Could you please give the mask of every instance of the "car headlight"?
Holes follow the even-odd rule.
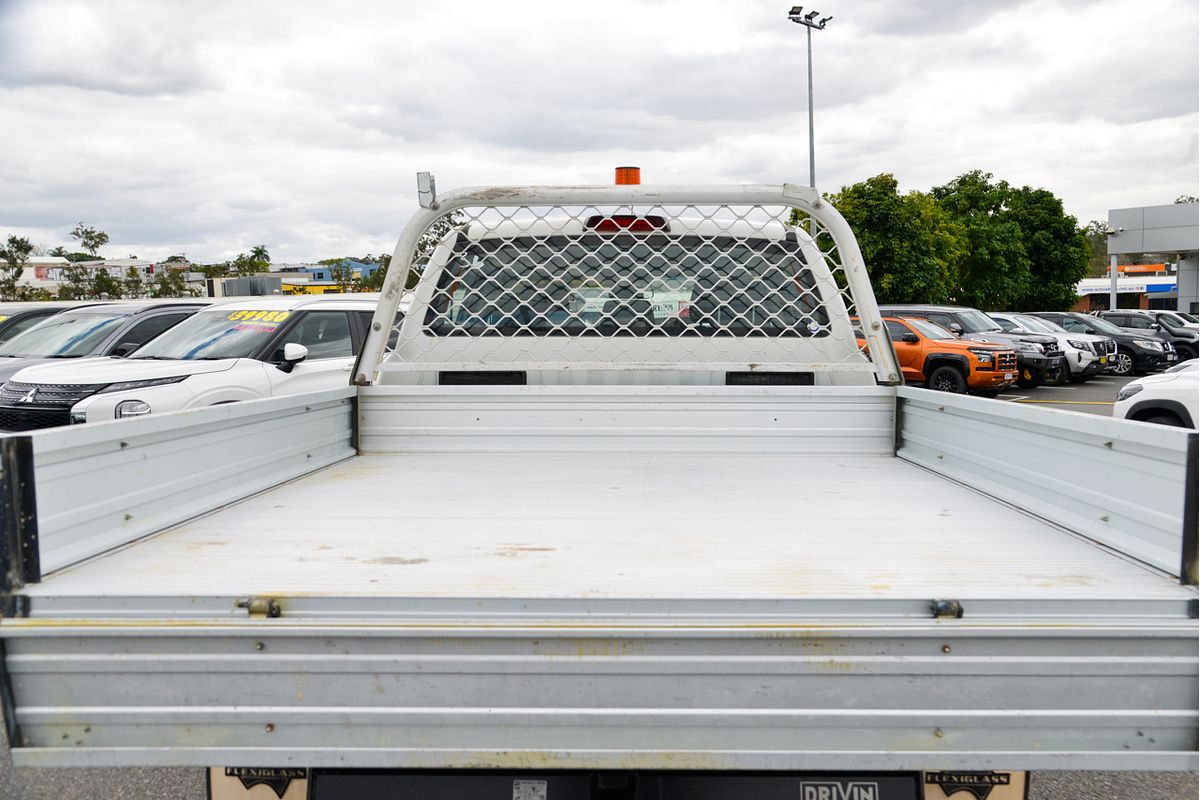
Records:
[[[1026,352],[1031,352],[1044,353],[1044,348],[1041,344],[1021,341],[1018,341],[1014,343],[1017,349]]]
[[[186,379],[187,375],[169,377],[112,383],[99,390],[98,394],[137,389],[179,383]]]
[[[138,417],[150,414],[152,409],[148,403],[138,400],[128,400],[120,403],[115,407],[114,418],[119,419]]]
[[[969,352],[973,354],[980,362],[988,364],[993,363],[993,358],[994,356],[993,351],[987,350],[969,348]]]
[[[1134,345],[1143,349],[1162,352],[1163,348],[1162,343],[1156,341],[1142,340],[1134,340]]]
[[[1117,401],[1123,401],[1135,395],[1143,390],[1143,385],[1136,383],[1130,383],[1120,389],[1117,396]]]
[[[1067,340],[1067,344],[1071,347],[1080,350],[1091,351],[1091,347],[1087,342],[1071,340]]]

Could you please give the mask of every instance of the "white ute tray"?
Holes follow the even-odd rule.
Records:
[[[895,457],[878,455],[601,454],[422,453],[359,456],[53,575],[52,580],[25,588],[29,596],[96,596],[118,591],[131,596],[343,596],[347,597],[792,599],[811,598],[928,598],[932,589],[945,599],[1189,599],[1195,592],[1105,548]]]

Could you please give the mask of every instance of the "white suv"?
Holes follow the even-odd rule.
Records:
[[[1200,371],[1190,369],[1149,376],[1130,382],[1120,389],[1113,410],[1113,417],[1190,428],[1196,428],[1200,417]]]
[[[1058,384],[1064,383],[1069,379],[1080,383],[1108,368],[1109,354],[1116,354],[1116,344],[1104,336],[1082,333],[1073,333],[1048,320],[1021,313],[1002,312],[988,314],[1005,332],[1049,334],[1056,338],[1069,370],[1066,374],[1060,372]]]
[[[0,396],[33,397],[33,402],[68,404],[71,423],[102,421],[331,388],[349,384],[353,362],[365,338],[378,299],[377,295],[329,295],[251,299],[223,304],[195,314],[125,358],[102,358],[35,366],[20,371],[0,389]]]

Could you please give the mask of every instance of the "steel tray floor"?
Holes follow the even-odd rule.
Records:
[[[361,455],[69,569],[25,590],[30,596],[112,594],[115,584],[128,596],[305,595],[421,597],[636,598],[899,598],[921,597],[984,598],[1175,598],[1195,595],[1162,575],[894,456],[696,455],[537,455],[457,454]]]

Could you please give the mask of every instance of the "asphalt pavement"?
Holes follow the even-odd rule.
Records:
[[[206,796],[204,770],[192,768],[160,769],[82,769],[62,770],[34,769],[14,770],[8,756],[8,744],[0,729],[0,797],[4,800],[89,800],[112,797],[124,800],[203,800]],[[1039,772],[1032,775],[1029,800],[1194,800],[1200,790],[1195,773],[1083,772]],[[1110,416],[1117,392],[1131,377],[1100,376],[1082,384],[1070,384],[1060,387],[1044,386],[1029,390],[1015,388],[999,396],[998,401],[1024,403],[1067,412]]]
[[[1097,376],[1083,383],[1069,383],[1063,386],[1040,386],[1034,389],[1023,389],[1016,387],[1000,395],[997,399],[1009,402],[1016,402],[1060,410],[1104,416],[1111,416],[1113,403],[1120,388],[1135,377]]]

